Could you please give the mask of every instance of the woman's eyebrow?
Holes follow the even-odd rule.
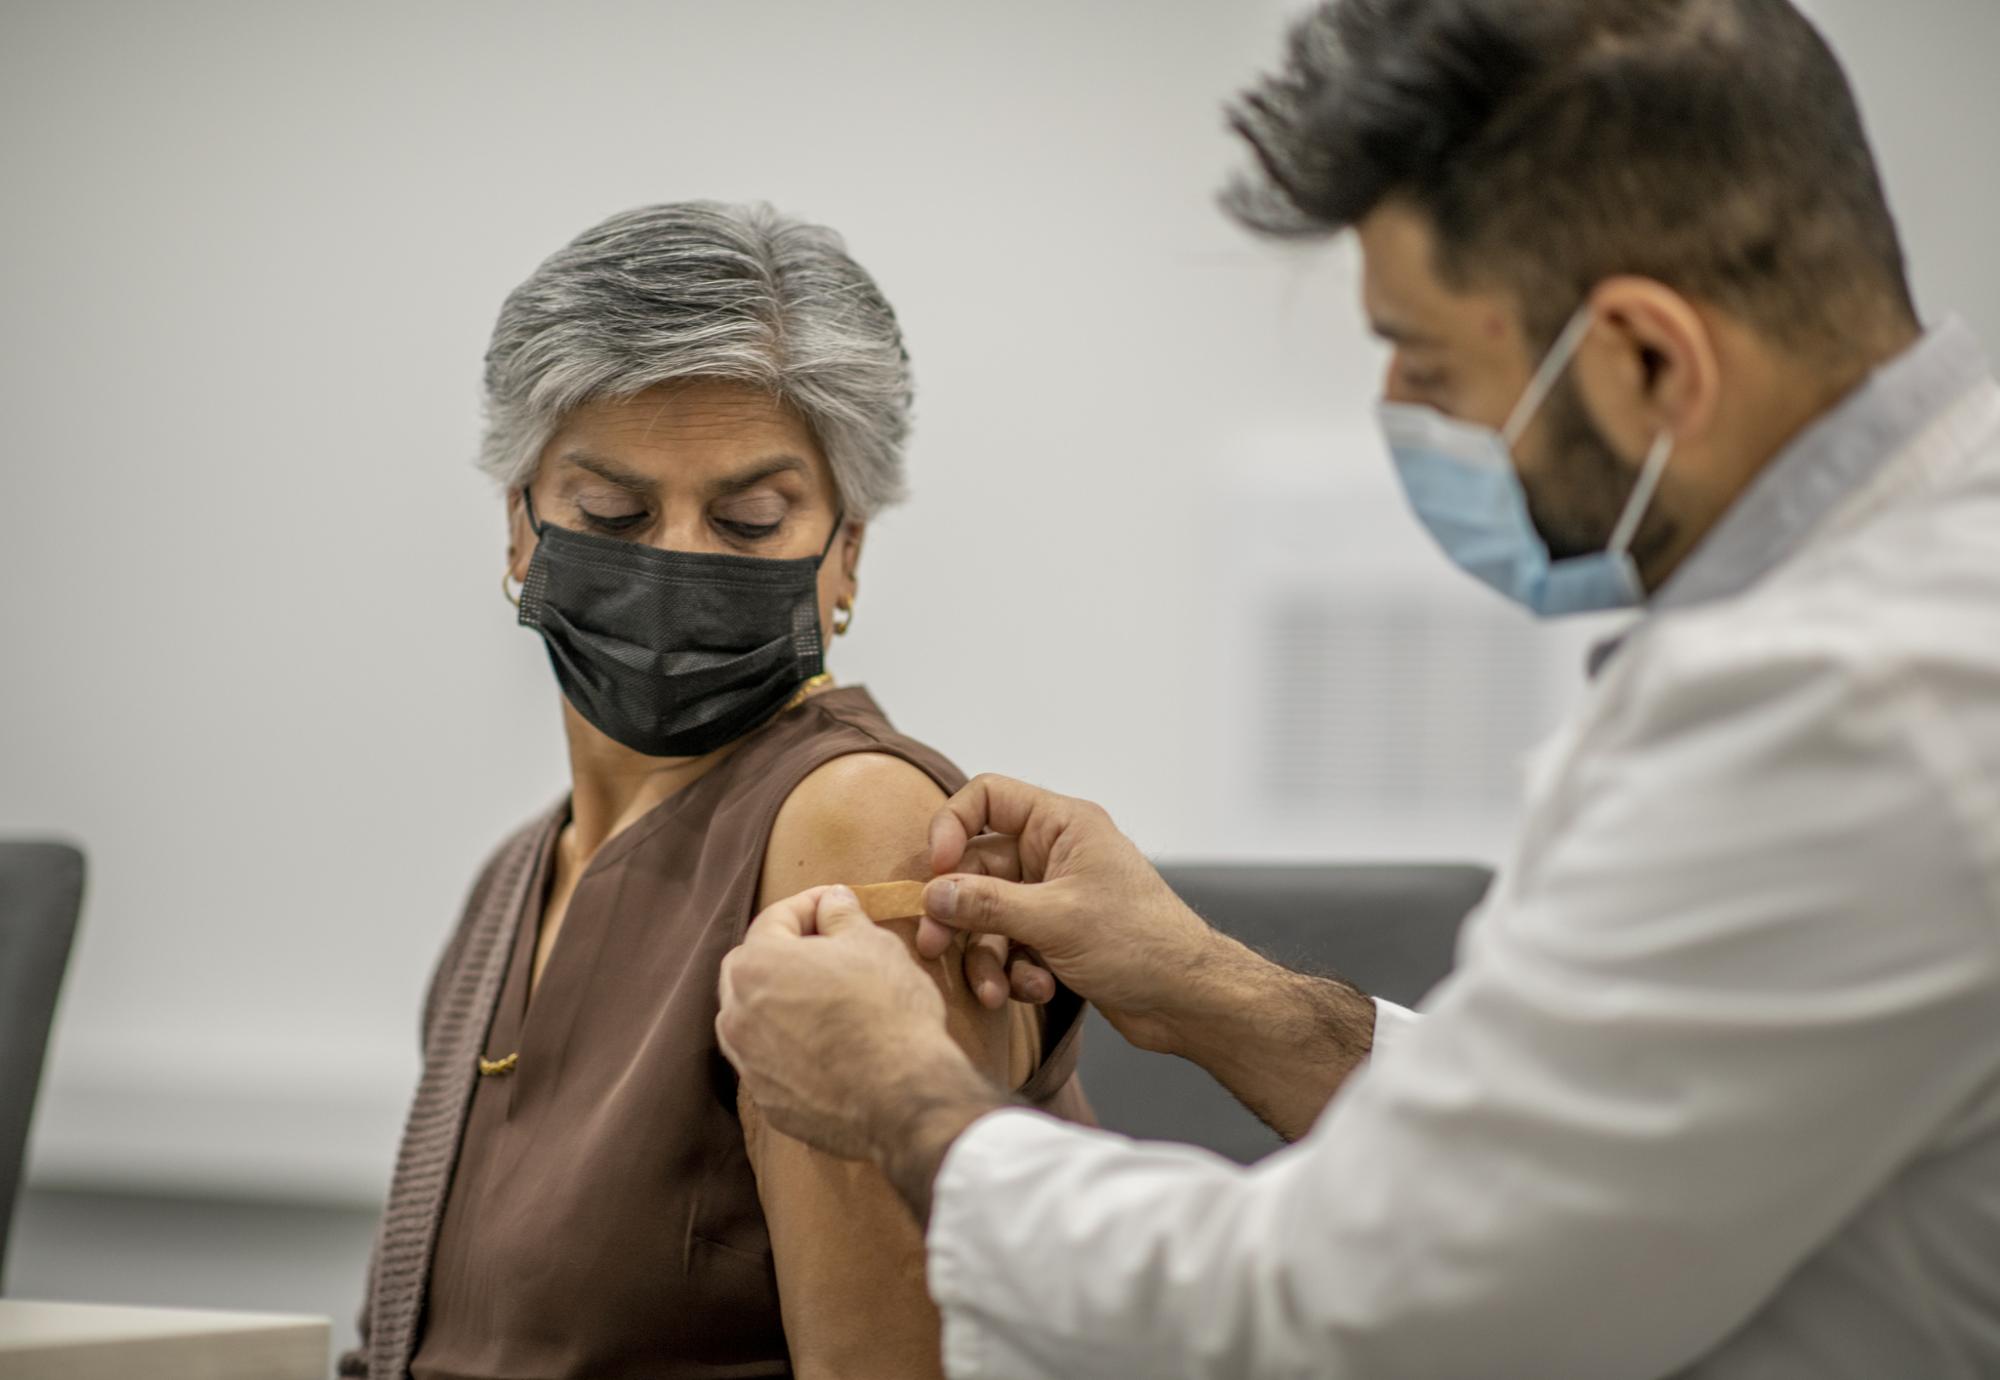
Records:
[[[724,496],[744,491],[776,475],[789,472],[808,473],[808,466],[804,460],[795,456],[783,455],[773,457],[757,462],[736,474],[720,478],[711,482],[710,487],[713,496]]]
[[[657,489],[656,483],[644,474],[626,468],[613,461],[589,452],[572,450],[564,453],[561,458],[564,463],[583,469],[615,485],[640,496],[651,496]]]

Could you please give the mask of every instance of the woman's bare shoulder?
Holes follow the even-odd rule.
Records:
[[[891,880],[929,878],[928,829],[946,793],[922,768],[892,753],[863,751],[837,756],[802,778],[779,810],[767,846],[763,872],[765,904],[814,885],[839,882],[854,885]]]
[[[859,885],[901,880],[929,880],[928,827],[947,796],[925,771],[893,754],[864,752],[833,760],[806,778],[786,803],[766,854],[759,905],[763,907],[812,886],[836,883]],[[1009,1012],[985,1009],[966,984],[962,939],[938,958],[926,960],[915,949],[916,920],[885,922],[909,949],[912,960],[932,975],[946,1001],[946,1028],[979,1068],[998,1080],[1009,1077],[1017,1060],[1011,1047],[1019,1037]],[[1021,1052],[1029,1065],[1039,1056],[1039,1025],[1032,1048]]]

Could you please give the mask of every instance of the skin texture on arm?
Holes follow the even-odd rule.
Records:
[[[785,1327],[796,1373],[804,1380],[941,1375],[937,1313],[926,1292],[922,1233],[881,1170],[866,1162],[839,1159],[773,1130],[747,1095],[738,1097],[746,1141],[772,1242]],[[811,886],[835,882],[856,884],[928,877],[926,828],[945,795],[923,772],[898,758],[876,753],[837,758],[805,779],[782,808],[767,848],[759,899],[760,908]],[[945,1002],[946,1028],[963,1059],[947,1072],[964,1073],[966,1063],[1001,1087],[1039,1058],[1039,1023],[1032,1012],[1013,1003],[998,1011],[982,1006],[966,983],[963,944],[932,960],[916,957],[915,919],[883,925],[908,945],[912,963],[929,972]],[[914,1065],[909,1071],[921,1083],[931,1075]]]
[[[1189,980],[1187,997],[1176,1012],[1170,1049],[1203,1069],[1285,1140],[1298,1140],[1310,1130],[1340,1087],[1372,1048],[1375,1017],[1374,1005],[1362,992],[1342,980],[1299,973],[1267,959],[1233,939],[1216,932],[1207,964]]]

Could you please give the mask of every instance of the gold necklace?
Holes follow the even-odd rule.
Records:
[[[779,712],[783,713],[795,708],[814,694],[833,685],[833,675],[829,672],[822,672],[805,680]]]

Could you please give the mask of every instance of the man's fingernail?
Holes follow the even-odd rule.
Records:
[[[949,919],[954,915],[958,896],[958,887],[955,881],[943,879],[932,882],[926,889],[924,898],[927,914],[940,919]]]
[[[858,899],[853,891],[849,886],[842,884],[835,884],[829,888],[827,894],[830,898],[858,904]]]

